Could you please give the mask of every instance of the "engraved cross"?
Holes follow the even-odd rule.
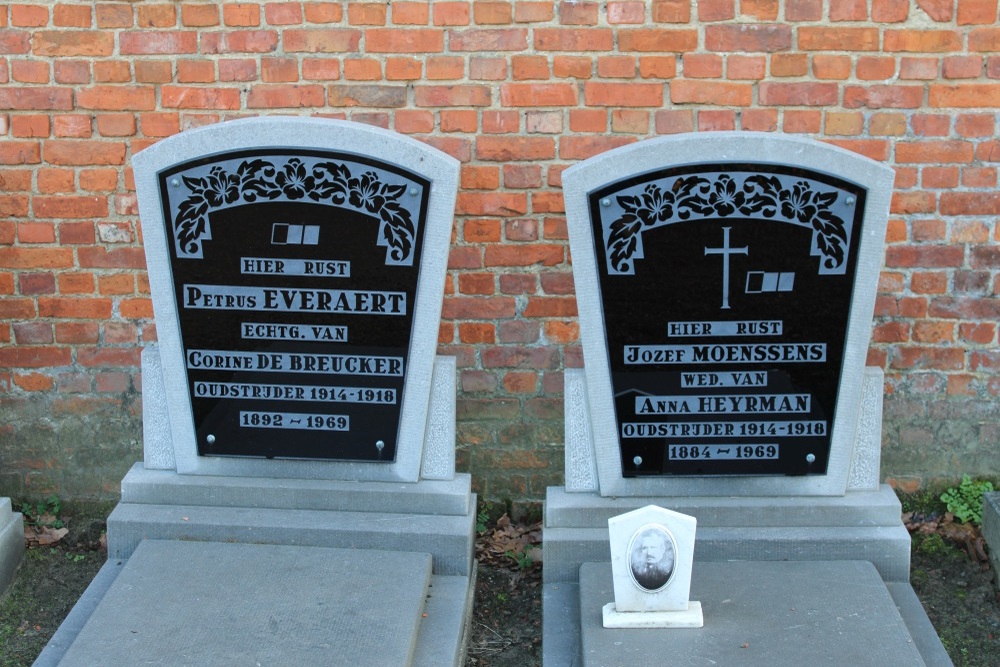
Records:
[[[730,227],[723,227],[724,239],[722,248],[714,248],[704,247],[704,255],[717,254],[723,256],[723,273],[722,304],[721,309],[730,309],[729,300],[729,256],[732,254],[748,255],[748,246],[733,248],[729,246],[730,236]]]

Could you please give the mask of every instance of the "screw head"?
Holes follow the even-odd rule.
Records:
[[[601,206],[606,207],[610,206],[610,199],[606,198],[605,198],[601,200]]]
[[[173,187],[177,187],[180,185],[180,181],[175,178],[170,181],[170,183]]]
[[[637,467],[642,465],[643,460],[641,456],[636,456],[633,458],[633,462]]]
[[[417,188],[413,187],[411,187],[408,192],[410,196],[415,196],[419,193],[418,192]]]
[[[807,454],[806,459],[807,463],[814,463],[816,459],[815,455],[811,453]]]
[[[376,449],[380,451],[384,448],[385,444],[383,440],[377,440],[375,444]]]
[[[216,442],[216,438],[213,434],[209,434],[206,438],[207,443],[209,444],[213,444]]]

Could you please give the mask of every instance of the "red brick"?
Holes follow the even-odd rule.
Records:
[[[235,110],[240,108],[240,90],[230,88],[202,88],[164,85],[161,90],[161,96],[162,106],[166,108],[199,109],[222,109]]]
[[[59,347],[33,347],[12,347],[0,348],[0,367],[7,368],[36,368],[66,366],[72,364],[71,349]]]
[[[391,3],[391,18],[393,23],[399,25],[424,25],[428,24],[430,17],[430,2],[423,2],[400,1]]]
[[[562,56],[557,55],[553,59],[553,75],[558,78],[566,78],[589,79],[591,75],[592,60],[586,57]]]
[[[425,28],[408,28],[404,29],[390,28],[369,29],[365,33],[367,53],[425,53],[442,52],[444,48],[444,33],[440,30]]]
[[[923,86],[888,85],[854,86],[849,85],[844,88],[844,107],[850,109],[864,107],[873,109],[892,108],[920,108],[923,103]]]
[[[125,162],[126,147],[122,143],[90,141],[58,140],[49,140],[44,143],[44,160],[50,164],[67,165],[119,165]]]
[[[962,50],[962,36],[958,31],[946,30],[895,30],[889,29],[884,32],[884,50],[888,52],[903,52],[936,53]]]
[[[136,120],[134,114],[122,113],[113,113],[111,114],[99,114],[97,117],[97,127],[98,131],[102,136],[111,137],[116,137],[133,136],[136,131]]]
[[[731,55],[726,58],[726,78],[736,80],[763,80],[766,76],[766,59],[762,56],[753,56]]]
[[[416,106],[438,107],[443,106],[488,106],[492,103],[490,87],[483,85],[458,85],[454,86],[414,86],[414,99]]]
[[[548,79],[550,75],[548,60],[545,56],[514,56],[511,58],[512,76],[514,80]]]
[[[570,130],[573,132],[603,132],[607,130],[608,118],[608,114],[606,110],[600,109],[572,109],[570,112]]]
[[[935,80],[938,76],[938,59],[932,58],[903,57],[900,61],[900,78],[908,80]]]
[[[201,53],[206,54],[237,53],[268,53],[277,50],[278,32],[271,30],[241,30],[226,32],[203,32],[201,39]],[[350,35],[345,33],[355,33],[354,47],[360,37],[359,31],[295,30],[285,30],[282,35],[285,52],[340,52],[354,49],[339,48],[346,41],[350,41]]]
[[[655,115],[655,129],[658,134],[670,134],[686,132],[690,132],[694,130],[694,119],[692,111],[680,110],[658,110]]]
[[[909,3],[905,0],[872,0],[871,9],[871,20],[877,23],[896,23],[905,21],[908,17]]]
[[[635,77],[636,69],[636,59],[631,56],[600,56],[598,60],[597,73],[600,78],[622,78],[631,79]]]
[[[786,0],[785,17],[787,21],[796,22],[817,21],[822,18],[823,6],[822,0]]]
[[[555,144],[553,139],[546,137],[497,137],[484,135],[478,138],[476,144],[476,157],[481,160],[498,161],[504,162],[518,160],[547,160],[555,157]]]
[[[957,25],[992,24],[997,20],[997,9],[998,5],[997,0],[957,0]]]
[[[16,60],[11,63],[10,77],[14,82],[34,84],[45,84],[50,83],[49,66],[48,62],[34,61],[26,61]]]
[[[974,157],[974,146],[971,142],[957,141],[925,141],[921,142],[901,142],[896,144],[896,162],[901,163],[971,163]]]
[[[969,31],[968,35],[969,47],[969,51],[979,51],[994,52],[1000,49],[1000,28],[977,28]]]
[[[339,61],[335,59],[313,58],[304,58],[302,61],[302,79],[307,80],[327,81],[334,80],[340,79],[340,65]],[[256,75],[255,71],[250,71],[245,79],[239,80],[252,80]],[[221,74],[222,63],[220,63],[220,78]],[[387,67],[387,78],[392,78],[388,76],[388,64]]]
[[[759,91],[760,103],[764,105],[791,106],[828,106],[837,104],[838,92],[838,85],[833,83],[795,83],[765,82],[760,84]]]
[[[836,28],[828,27],[800,27],[798,31],[798,40],[799,48],[804,51],[875,51],[879,49],[879,28],[857,27],[840,27]]]
[[[348,25],[385,25],[387,16],[387,8],[385,4],[369,2],[352,2],[347,4],[348,12]]]
[[[691,4],[690,0],[654,0],[652,7],[652,17],[654,22],[663,23],[689,23],[691,16]]]
[[[220,25],[219,8],[216,4],[203,3],[201,4],[185,4],[181,5],[181,24],[186,27],[211,27]]]
[[[476,112],[471,110],[454,110],[448,109],[439,112],[439,127],[442,132],[475,132],[478,128],[478,116]]]
[[[508,2],[477,1],[473,3],[473,19],[475,23],[483,25],[492,24],[507,24],[511,23],[513,15],[512,3]]]
[[[137,17],[137,24],[140,28],[163,27],[170,27],[175,25],[177,20],[176,12],[176,8],[169,4],[161,3],[157,4],[142,5],[138,6]]]
[[[0,110],[28,111],[33,110],[69,110],[73,108],[73,91],[67,88],[49,87],[19,87],[15,88],[0,88]]]
[[[543,347],[504,346],[488,348],[482,352],[482,363],[484,368],[522,368],[555,369],[558,364],[558,352],[555,348]]]
[[[955,0],[917,0],[917,5],[929,15],[935,22],[947,22],[953,19]]]
[[[433,24],[439,26],[453,26],[468,25],[470,22],[470,8],[468,2],[455,2],[440,1],[432,3],[433,17]]]
[[[809,60],[807,54],[775,54],[771,56],[771,62],[770,71],[772,76],[777,77],[792,77],[803,76],[808,72]]]
[[[149,111],[156,109],[155,89],[148,86],[94,86],[78,91],[77,96],[77,105],[81,108],[87,109],[115,111],[120,110]]]
[[[613,33],[611,29],[601,28],[536,28],[534,32],[534,48],[540,51],[611,51],[613,47]],[[638,50],[633,48],[626,48],[625,31],[619,31],[619,47],[621,51]]]
[[[570,84],[555,83],[549,84],[507,83],[500,86],[500,94],[501,104],[506,107],[526,106],[530,107],[549,106],[573,106],[578,102],[575,87]]]
[[[697,122],[699,131],[731,131],[736,129],[736,115],[734,111],[726,110],[715,110],[703,109],[698,111]]]
[[[53,10],[53,25],[60,27],[90,28],[93,22],[91,7],[86,5],[56,4]]]
[[[414,133],[425,133],[432,132],[434,128],[434,117],[432,113],[428,111],[414,110],[398,110],[395,115],[395,129],[400,132],[409,134]]]
[[[1000,105],[1000,84],[959,84],[949,85],[931,84],[929,92],[929,103],[931,107],[975,108],[980,107],[988,108]]]
[[[507,319],[513,318],[515,314],[516,302],[512,297],[451,297],[444,299],[441,318],[447,320],[460,320],[477,319],[484,320]]]
[[[705,27],[705,48],[710,51],[735,52],[773,52],[786,50],[790,48],[792,43],[792,35],[790,26],[777,24],[741,24],[739,25],[711,25]]]
[[[422,64],[420,60],[413,58],[387,58],[385,66],[385,76],[387,80],[416,80],[420,78],[422,74]]]
[[[495,57],[486,58],[476,57],[472,57],[469,63],[469,79],[478,81],[487,80],[500,81],[507,79],[507,64],[505,58]]]
[[[54,63],[54,79],[57,83],[66,84],[87,84],[91,82],[90,66],[88,62],[77,60],[60,60]]]
[[[698,46],[698,35],[695,30],[685,29],[655,29],[640,28],[636,29],[620,29],[618,34],[619,50],[623,52],[635,51],[642,52],[683,52],[694,51]],[[712,28],[719,28],[723,26],[708,26],[706,31]]]
[[[631,1],[626,1],[619,2],[612,1],[607,4],[607,17],[609,24],[643,24],[645,21],[645,2],[637,0]]]
[[[119,46],[121,55],[167,55],[196,53],[198,49],[198,33],[193,31],[128,31],[119,33]]]
[[[894,369],[919,370],[924,369],[951,370],[961,370],[964,365],[964,350],[953,348],[916,347],[897,347],[893,351],[890,367]]]
[[[50,124],[48,116],[39,115],[31,114],[33,115],[14,116],[10,122],[10,132],[13,137],[26,138],[44,138],[49,136],[50,128]]]
[[[171,63],[162,61],[134,61],[135,79],[137,83],[169,83],[172,79],[172,68]]]
[[[652,107],[662,107],[664,88],[661,83],[621,83],[587,82],[584,85],[584,101],[587,106],[601,106]]]
[[[813,70],[814,74],[817,79],[829,79],[844,80],[850,77],[851,69],[851,58],[847,56],[837,56],[822,54],[813,55]]]
[[[10,7],[10,24],[16,27],[43,27],[47,25],[49,18],[48,8],[44,6],[36,6],[24,4],[15,4]]]
[[[677,66],[677,60],[676,56],[640,56],[638,59],[640,77],[645,78],[655,78],[670,79],[676,76]]]
[[[892,78],[895,73],[895,59],[890,57],[872,56],[861,56],[857,58],[856,69],[856,74],[859,80],[883,80]]]
[[[315,107],[325,106],[324,86],[317,84],[265,84],[253,86],[250,91],[247,98],[247,109]]]
[[[64,57],[75,56],[94,57],[111,56],[114,51],[114,34],[105,32],[64,30],[64,31],[43,31],[34,31],[31,42],[32,53],[37,56]]]
[[[559,158],[566,160],[581,160],[635,141],[635,137],[611,136],[561,136],[559,143]]]
[[[613,132],[644,134],[648,133],[649,127],[649,112],[636,110],[624,109],[613,110],[611,119]]]
[[[995,130],[994,116],[991,114],[962,114],[957,117],[955,125],[956,132],[963,137],[989,137],[993,135]],[[990,152],[992,154],[996,150],[997,146],[993,145]],[[979,155],[979,151],[977,147],[977,155]]]
[[[459,340],[464,343],[471,344],[491,344],[495,342],[496,336],[495,325],[488,323],[475,323],[463,322],[458,324]]]
[[[722,57],[716,54],[688,54],[683,59],[683,75],[688,78],[721,78],[723,71],[723,62]]]
[[[304,12],[305,20],[310,23],[335,23],[342,20],[342,8],[339,3],[329,2],[309,2],[304,5]]]
[[[987,345],[993,343],[996,337],[997,328],[995,324],[989,323],[961,323],[959,326],[959,334],[962,339],[971,343],[981,345]]]
[[[455,80],[463,78],[465,74],[465,62],[462,57],[434,57],[426,58],[426,78],[429,80]]]
[[[525,193],[496,193],[460,192],[457,199],[456,208],[456,214],[488,215],[495,216],[524,215],[527,211],[527,198]]]
[[[959,171],[957,167],[927,167],[923,169],[921,184],[924,188],[933,189],[956,188],[959,183]]]
[[[55,293],[55,276],[51,273],[46,272],[44,273],[22,273],[18,275],[18,285],[22,295],[28,295],[51,294]]]
[[[696,103],[723,106],[750,106],[752,102],[753,90],[751,84],[722,82],[675,80],[670,85],[670,98],[672,103],[677,104]]]

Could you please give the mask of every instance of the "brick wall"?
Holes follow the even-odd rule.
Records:
[[[0,495],[114,496],[124,470],[141,455],[139,350],[155,337],[130,165],[132,155],[163,137],[197,126],[252,114],[301,114],[353,119],[413,135],[457,157],[463,164],[440,341],[442,352],[459,357],[459,461],[486,497],[539,497],[562,477],[561,370],[582,364],[559,178],[565,166],[610,148],[660,134],[731,129],[791,133],[821,139],[893,165],[897,179],[869,360],[887,370],[883,473],[908,486],[964,472],[999,475],[998,434],[1000,279],[997,108],[1000,104],[1000,40],[996,0],[628,0],[604,2],[25,2],[0,7]]]

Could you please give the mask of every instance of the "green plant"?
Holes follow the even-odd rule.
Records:
[[[490,515],[493,509],[493,504],[489,501],[484,501],[480,506],[476,516],[476,533],[481,534],[486,531],[490,520]]]
[[[516,563],[518,567],[518,569],[523,571],[528,569],[533,565],[534,561],[530,553],[535,547],[535,545],[527,544],[522,552],[515,552],[512,550],[505,551],[505,555]]]
[[[33,504],[26,502],[22,504],[21,511],[25,523],[32,526],[40,527],[63,528],[64,522],[58,517],[62,510],[62,503],[60,498],[56,495],[52,495],[47,498],[37,503]]]
[[[958,487],[952,487],[946,490],[940,497],[947,507],[948,511],[952,513],[963,523],[970,523],[977,526],[981,525],[984,494],[993,490],[993,484],[987,481],[974,481],[966,474]]]

